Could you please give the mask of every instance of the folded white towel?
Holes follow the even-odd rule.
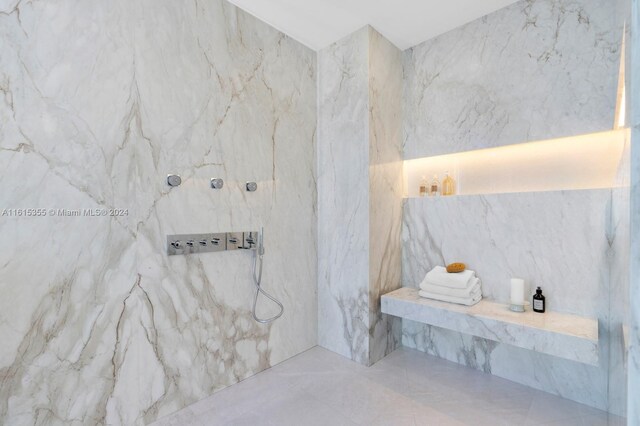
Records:
[[[423,281],[420,285],[420,289],[428,293],[437,294],[454,297],[463,298],[469,298],[471,294],[474,294],[481,291],[481,283],[480,278],[474,277],[469,281],[470,287],[463,289],[457,289],[433,284],[428,281]]]
[[[480,291],[472,295],[472,297],[466,298],[460,298],[429,293],[422,290],[419,291],[419,296],[425,298],[441,301],[445,302],[470,306],[477,304],[482,298]]]
[[[475,276],[475,272],[471,270],[466,270],[459,273],[448,273],[444,267],[440,266],[436,266],[426,274],[424,281],[427,281],[432,284],[448,287],[450,288],[463,289],[467,288],[471,285],[470,280]]]

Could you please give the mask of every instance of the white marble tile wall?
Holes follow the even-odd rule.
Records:
[[[609,309],[601,314],[608,328],[609,338],[609,345],[608,350],[605,354],[608,358],[608,403],[610,411],[622,415],[626,414],[627,401],[627,379],[628,371],[627,366],[626,341],[623,330],[628,329],[629,322],[630,248],[630,162],[631,132],[627,129],[625,133],[625,140],[623,152],[619,162],[611,202],[611,226],[612,236],[608,259],[609,263]],[[617,0],[616,5],[619,20],[625,23],[625,51],[620,53],[625,61],[624,66],[626,70],[624,80],[626,96],[625,111],[630,111],[629,96],[631,92],[629,75],[630,65],[630,40],[631,34],[629,20],[631,13],[631,2],[627,0]],[[628,127],[629,115],[625,113],[625,117]]]
[[[622,296],[627,277],[624,259],[628,257],[625,226],[626,192],[602,190],[535,194],[518,194],[483,197],[462,197],[457,200],[408,200],[405,206],[403,244],[403,285],[412,287],[431,264],[474,251],[462,260],[497,277],[484,277],[486,297],[508,301],[508,288],[500,284],[513,275],[522,275],[540,283],[548,296],[549,308],[600,318],[602,363],[598,369],[404,321],[403,343],[530,385],[618,413],[624,413],[624,372],[619,329],[624,313]],[[519,2],[405,52],[404,125],[404,153],[405,159],[612,129],[614,117],[622,26],[620,6],[591,0],[539,0]],[[594,384],[591,392],[584,392],[583,380]],[[584,236],[568,235],[572,230],[584,229]]]
[[[401,320],[380,314],[380,295],[401,287],[401,243],[403,180],[402,159],[402,101],[401,97],[403,81],[402,54],[400,50],[371,27],[369,33],[369,132],[370,136],[369,151],[369,205],[370,211],[369,234],[369,307],[370,363],[374,363],[393,351],[400,342],[401,330]]]
[[[0,217],[0,233],[13,243],[0,251],[0,424],[143,424],[174,411],[316,344],[316,191],[315,186],[316,54],[252,17],[219,0],[190,2],[117,0],[112,2],[62,0],[53,2],[6,2],[0,5],[0,38],[3,48],[0,57],[0,166],[4,188],[0,193],[0,211],[11,208],[80,209],[111,208],[128,209],[128,215],[119,217]],[[165,234],[256,229],[264,224],[266,235],[264,286],[285,303],[285,315],[271,326],[258,325],[250,316],[253,287],[250,276],[251,256],[244,252],[168,257],[164,254]],[[167,173],[181,173],[183,185],[169,190],[165,181]],[[208,187],[211,176],[226,179],[224,190],[214,191]],[[249,195],[242,190],[244,180],[258,180],[259,190]],[[270,305],[260,304],[259,312],[269,314]]]
[[[319,273],[318,284],[319,344],[327,348],[364,364],[375,362],[394,349],[399,341],[400,325],[398,320],[381,316],[379,294],[400,287],[400,240],[402,197],[401,101],[399,95],[402,91],[402,64],[400,51],[369,26],[318,52],[319,91],[318,186],[318,231]]]
[[[412,348],[519,383],[601,409],[607,410],[607,369],[579,363],[556,357],[455,332],[410,321],[403,320],[403,346]]]
[[[626,175],[626,187],[612,189],[611,212],[611,231],[609,235],[611,244],[608,252],[609,272],[609,298],[608,309],[601,313],[602,325],[608,327],[609,343],[608,352],[604,353],[608,358],[608,382],[609,396],[608,405],[611,412],[622,415],[626,413],[627,401],[627,376],[628,372],[625,340],[623,333],[623,326],[628,328],[629,320],[629,288],[630,280],[629,273],[630,251],[630,195],[628,183],[629,162],[625,165]],[[627,151],[626,160],[630,159]]]
[[[575,135],[610,129],[614,119],[620,39],[623,26],[616,19],[615,6],[608,2],[592,0],[526,0],[517,3],[405,51],[405,81],[404,104],[405,126],[405,159],[558,137]]]
[[[409,199],[405,201],[403,232],[403,286],[417,287],[427,271],[436,265],[462,261],[477,272],[483,283],[483,293],[486,298],[503,302],[509,302],[509,278],[522,276],[528,284],[528,294],[532,294],[537,286],[541,286],[547,299],[547,309],[600,319],[600,368],[560,359],[408,321],[403,321],[403,344],[571,399],[607,410],[607,367],[608,329],[606,320],[609,308],[609,255],[616,236],[610,226],[611,190],[589,190],[540,193],[507,194],[430,199]],[[588,392],[580,383],[592,383]]]
[[[369,296],[368,292],[369,266],[369,131],[368,119],[369,99],[369,69],[368,62],[369,40],[369,29],[366,27],[322,50],[318,54],[318,160],[318,342],[321,346],[362,363],[368,363],[369,329]]]
[[[628,71],[631,75],[631,89],[629,93],[631,104],[631,110],[630,123],[632,128],[631,145],[631,214],[630,219],[631,227],[630,278],[630,295],[629,299],[630,317],[628,364],[628,394],[627,398],[628,410],[628,425],[640,424],[640,375],[640,96],[636,93],[640,85],[640,32],[640,0],[632,0],[631,41],[631,65]]]
[[[528,294],[534,294],[536,286],[541,286],[547,298],[547,309],[584,316],[597,317],[600,308],[608,302],[608,273],[607,254],[610,238],[607,206],[611,201],[611,189],[596,190],[501,194],[430,198],[415,198],[405,200],[403,232],[403,285],[416,288],[432,267],[458,261],[463,262],[481,278],[484,296],[490,299],[507,303],[510,297],[510,278],[519,277],[525,280]]]

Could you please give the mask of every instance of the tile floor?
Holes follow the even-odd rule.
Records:
[[[595,409],[409,349],[400,348],[370,368],[365,367],[319,347],[315,347],[272,368],[215,394],[155,423],[157,426],[252,425],[399,425],[560,425],[567,426],[626,425],[624,419]]]

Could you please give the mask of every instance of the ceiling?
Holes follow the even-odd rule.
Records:
[[[515,2],[515,0],[284,0],[229,0],[234,4],[316,51],[321,49],[368,24],[371,25],[399,48],[406,49]]]

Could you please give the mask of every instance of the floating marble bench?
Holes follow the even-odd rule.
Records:
[[[381,305],[383,313],[515,346],[591,365],[598,365],[598,320],[573,315],[548,312],[541,314],[532,312],[516,313],[509,310],[507,305],[484,300],[474,306],[470,307],[431,300],[418,297],[418,289],[402,288],[381,296]]]

